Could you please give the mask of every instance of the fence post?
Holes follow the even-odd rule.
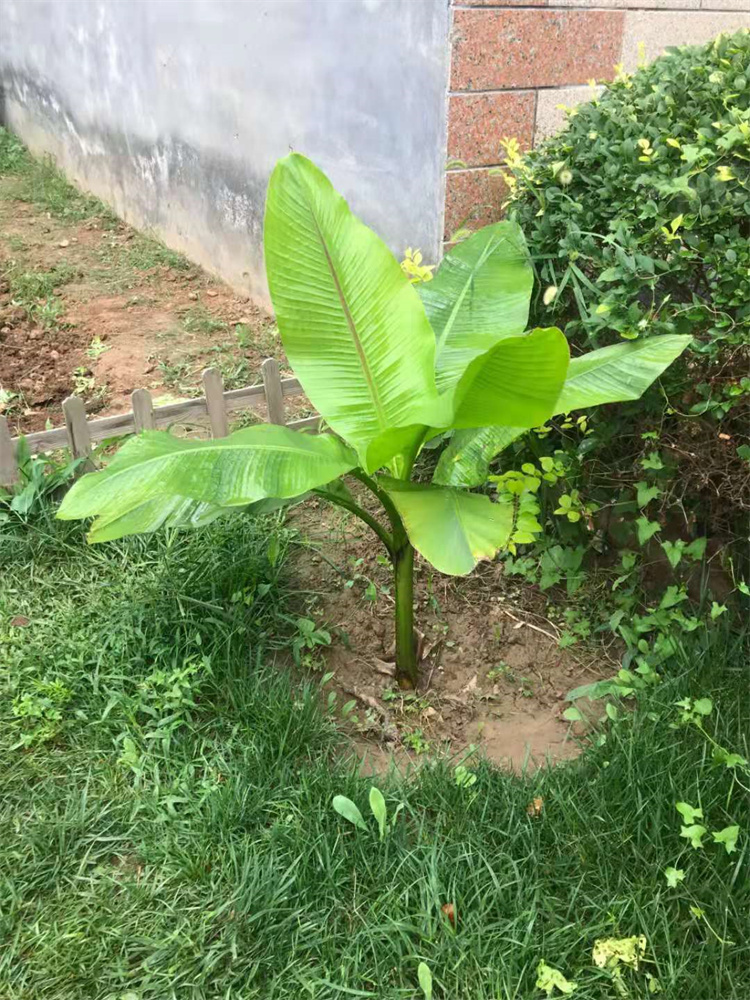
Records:
[[[62,407],[70,444],[70,449],[74,458],[82,458],[86,460],[81,464],[82,471],[91,471],[95,469],[95,465],[89,458],[92,448],[89,428],[87,424],[85,406],[82,400],[74,394],[63,401]]]
[[[228,436],[228,423],[223,392],[223,380],[219,371],[214,368],[207,368],[203,373],[202,378],[207,410],[213,439]]]
[[[11,486],[20,480],[14,445],[11,436],[6,417],[0,414],[0,486]]]
[[[283,399],[283,394],[278,363],[274,358],[268,358],[262,364],[262,372],[269,424],[286,425],[285,409]]]
[[[145,430],[152,430],[156,427],[154,412],[153,401],[150,392],[143,387],[134,391],[131,395],[131,405],[134,418],[135,432],[139,433]]]

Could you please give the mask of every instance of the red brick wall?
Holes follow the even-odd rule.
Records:
[[[622,62],[627,70],[635,69],[641,54],[653,59],[667,45],[703,42],[723,31],[750,26],[750,0],[513,0],[453,0],[448,114],[445,240],[463,223],[473,228],[497,219],[506,193],[501,177],[492,171],[503,162],[500,139],[514,136],[525,149],[562,127],[565,118],[558,105],[572,105],[591,96],[590,80],[605,81],[612,78],[615,65]]]

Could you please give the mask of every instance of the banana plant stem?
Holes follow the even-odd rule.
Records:
[[[396,664],[396,679],[402,687],[416,688],[418,680],[418,668],[414,630],[414,613],[413,609],[414,591],[414,548],[407,542],[396,551],[393,564],[395,588]]]

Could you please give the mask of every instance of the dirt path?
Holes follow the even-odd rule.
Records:
[[[285,360],[273,319],[175,252],[123,223],[92,198],[85,201],[93,210],[72,212],[73,218],[48,209],[49,198],[33,202],[18,197],[27,193],[16,175],[0,176],[0,409],[8,418],[14,434],[62,424],[61,401],[73,391],[83,397],[90,413],[117,413],[129,409],[129,395],[135,388],[148,387],[160,403],[199,394],[202,368],[213,364],[222,371],[227,389],[257,383],[262,359],[274,355],[284,367]],[[75,205],[82,197],[71,188],[71,202]]]

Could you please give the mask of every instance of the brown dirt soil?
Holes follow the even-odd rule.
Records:
[[[335,672],[327,687],[337,693],[337,712],[354,702],[345,715],[359,751],[374,771],[412,763],[426,750],[461,755],[474,748],[495,761],[519,769],[575,756],[579,749],[578,734],[560,717],[568,704],[563,700],[568,690],[613,672],[613,664],[602,664],[602,653],[558,648],[558,628],[547,616],[549,598],[504,576],[500,563],[480,565],[472,576],[458,580],[438,574],[417,557],[416,626],[421,632],[421,681],[417,692],[399,691],[393,677],[393,603],[389,567],[384,564],[379,544],[362,522],[330,506],[310,500],[289,512],[289,523],[300,532],[301,548],[292,561],[294,585],[311,600],[311,613],[325,622],[333,640],[330,647],[318,647],[312,661],[317,670]]]
[[[172,400],[200,394],[201,371],[210,364],[220,367],[228,389],[259,382],[262,359],[274,355],[288,372],[273,319],[242,296],[155,241],[107,215],[74,222],[52,217],[42,209],[12,198],[12,178],[0,178],[0,409],[8,417],[13,433],[28,432],[62,424],[61,401],[75,391],[84,398],[88,412],[104,415],[129,410],[129,394],[138,387],[148,387],[158,402],[162,396]],[[36,300],[18,302],[18,276],[56,271],[64,279],[49,295]],[[307,413],[303,400],[291,399],[290,413]]]

